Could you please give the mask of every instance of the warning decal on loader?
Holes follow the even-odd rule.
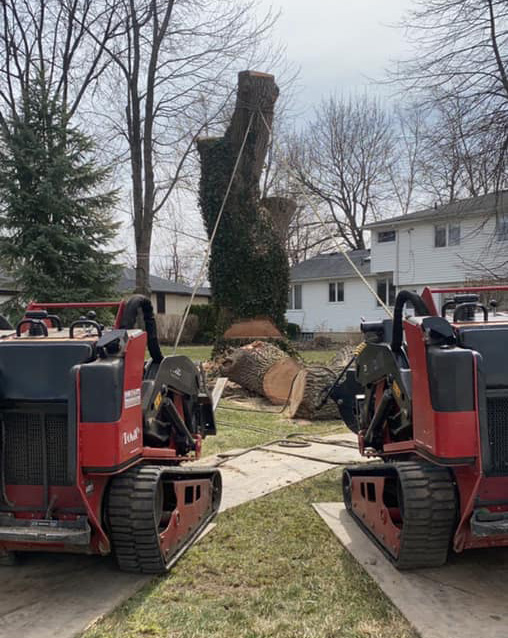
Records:
[[[138,387],[137,389],[127,390],[124,393],[124,405],[126,409],[136,406],[141,404],[141,391]]]

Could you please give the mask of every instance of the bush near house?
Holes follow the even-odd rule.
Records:
[[[177,314],[165,315],[160,314],[156,316],[157,330],[159,339],[162,343],[172,345],[176,340],[182,319],[182,316]],[[179,343],[186,344],[192,343],[198,330],[198,318],[192,315],[189,315],[185,324],[184,329]]]
[[[299,325],[294,323],[288,322],[286,327],[286,331],[287,337],[291,340],[297,340],[299,339],[301,334],[301,330]]]

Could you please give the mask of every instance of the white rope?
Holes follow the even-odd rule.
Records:
[[[231,189],[244,149],[253,120],[255,112],[253,111],[251,114],[245,134],[237,157],[232,172],[222,203],[217,216],[213,230],[208,242],[207,247],[201,268],[195,283],[189,303],[186,308],[184,315],[181,322],[174,346],[174,351],[175,355],[179,343],[192,305],[198,289],[204,279],[205,274],[212,245]]]
[[[335,245],[358,276],[390,318],[393,318],[393,313],[372,287],[337,239],[333,234],[329,226],[323,218],[317,207],[312,201],[302,186],[298,177],[288,163],[277,141],[273,138],[272,131],[265,118],[261,110],[259,110],[260,115],[269,133],[272,137],[272,140],[289,174],[293,176],[302,195]]]

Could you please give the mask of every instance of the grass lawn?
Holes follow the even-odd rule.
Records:
[[[167,578],[158,578],[87,632],[83,638],[416,638],[416,634],[380,590],[344,549],[311,507],[312,502],[340,500],[340,467],[221,514],[213,531],[185,554]],[[318,425],[296,425],[277,414],[233,411],[234,403],[223,401],[217,413],[219,435],[205,440],[204,453],[258,444],[294,431],[322,433],[341,427],[339,422],[325,422]]]
[[[312,502],[338,499],[340,471],[336,469],[221,514],[212,533],[192,548],[174,568],[169,578],[158,578],[86,633],[85,638],[416,638],[416,634],[362,569],[342,547],[311,507]]]
[[[333,349],[331,350],[307,350],[299,351],[299,353],[305,363],[310,364],[321,364],[326,365],[331,362],[338,352],[338,349]]]
[[[279,438],[283,438],[290,434],[303,433],[316,435],[340,432],[347,430],[340,421],[303,422],[296,422],[281,415],[280,408],[273,406],[273,413],[237,410],[238,405],[229,401],[222,400],[216,412],[217,429],[218,435],[206,438],[203,445],[203,456],[235,448],[243,448],[255,446]]]
[[[182,346],[177,349],[177,354],[188,356],[190,358],[194,361],[204,361],[209,359],[211,355],[212,346],[200,345],[194,346]],[[337,352],[336,350],[307,350],[299,352],[305,363],[316,363],[327,364],[333,359]],[[162,350],[165,355],[173,354],[173,348],[170,346],[163,346]]]
[[[194,361],[205,361],[210,359],[212,348],[212,346],[202,345],[198,345],[194,346],[181,346],[177,348],[177,355],[183,355],[188,357]],[[162,346],[161,349],[164,355],[173,355],[173,346]]]

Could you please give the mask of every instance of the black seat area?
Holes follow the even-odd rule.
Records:
[[[94,342],[81,341],[77,342],[53,342],[49,341],[33,342],[27,342],[13,341],[0,344],[0,401],[18,401],[59,402],[66,401],[69,397],[71,380],[70,371],[73,366],[95,360],[95,351]]]
[[[457,337],[458,345],[464,348],[474,350],[481,354],[483,362],[483,372],[485,376],[485,384],[488,389],[503,388],[508,388],[508,326],[504,325],[496,326],[494,323],[489,325],[464,327],[457,329]]]

